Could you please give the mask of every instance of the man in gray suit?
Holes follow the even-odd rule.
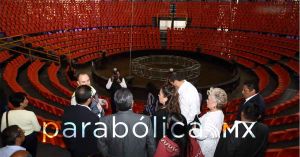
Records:
[[[149,117],[144,115],[139,114],[135,114],[132,110],[133,102],[133,96],[129,89],[121,88],[114,93],[114,100],[118,109],[117,113],[112,115],[100,118],[100,123],[104,124],[98,129],[102,130],[101,135],[104,136],[98,139],[98,148],[101,153],[105,156],[114,157],[152,157],[154,154],[156,148],[155,143],[151,121]]]

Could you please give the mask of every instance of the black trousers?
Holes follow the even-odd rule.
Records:
[[[116,105],[113,99],[115,98],[111,97],[111,104],[112,114],[116,113],[117,111]]]
[[[37,138],[37,134],[38,133],[34,132],[30,134],[26,136],[25,135],[25,140],[22,145],[32,156],[32,157],[36,157],[37,147],[37,142],[38,142]]]

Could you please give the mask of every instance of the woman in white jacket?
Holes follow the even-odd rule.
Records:
[[[210,88],[207,92],[208,97],[207,102],[207,106],[209,110],[206,114],[199,118],[200,124],[200,128],[196,129],[197,128],[193,128],[193,133],[198,141],[198,142],[205,157],[213,157],[219,138],[223,123],[224,119],[224,115],[222,111],[223,106],[227,103],[227,95],[225,91],[223,89],[219,88]]]

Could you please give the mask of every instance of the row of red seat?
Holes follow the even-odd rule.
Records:
[[[29,80],[33,86],[34,87],[45,97],[50,100],[56,102],[65,106],[69,106],[71,101],[64,98],[63,98],[54,94],[45,87],[39,80],[39,72],[41,68],[45,65],[45,63],[40,61],[41,60],[36,60],[28,67],[27,76],[29,79]]]
[[[2,63],[7,60],[11,57],[13,56],[10,54],[9,53],[7,50],[4,50],[0,52],[0,63]]]
[[[92,61],[92,60],[101,58],[101,55],[98,53],[91,53],[93,54],[86,55],[82,57],[80,57],[77,61],[78,64],[82,64]]]
[[[299,128],[290,128],[292,129],[288,129],[279,131],[270,132],[269,135],[268,142],[271,143],[276,143],[284,141],[289,141],[294,140],[298,138],[299,138]]]
[[[288,100],[279,104],[274,106],[275,107],[269,108],[266,110],[266,115],[274,115],[279,113],[290,107],[294,106],[299,105],[299,99],[300,95],[298,94],[300,94],[299,91],[295,94],[295,96]]]
[[[27,62],[30,60],[26,58],[22,55],[13,60],[7,64],[5,68],[3,73],[3,77],[4,81],[6,81],[9,87],[15,92],[22,92],[26,93],[26,91],[17,83],[16,79],[18,75],[18,69],[22,66]],[[64,112],[62,109],[58,108],[40,100],[28,95],[27,97],[29,100],[31,105],[45,111],[50,113],[56,116],[62,116],[63,112]]]
[[[298,157],[299,155],[299,146],[293,146],[295,147],[291,147],[277,148],[267,149],[265,155],[265,157]]]
[[[288,87],[291,81],[291,79],[288,72],[281,66],[278,64],[276,64],[271,67],[271,70],[276,74],[278,82],[277,88],[268,96],[265,98],[265,102],[268,103],[269,103],[279,98],[284,92]]]
[[[240,64],[250,69],[253,69],[255,67],[255,63],[249,60],[242,58],[237,58],[235,61]]]
[[[243,38],[234,39],[236,40],[235,42],[240,44],[242,45],[249,46],[253,48],[261,49],[262,50],[269,51],[271,53],[280,55],[288,57],[294,57],[297,51],[288,49],[284,47],[285,48],[273,45],[267,44],[266,43],[265,45],[266,41],[257,41],[250,39],[252,38],[247,38],[243,37]]]
[[[248,53],[252,53],[259,56],[260,57],[269,58],[267,59],[278,61],[281,59],[281,56],[277,54],[264,49],[259,48],[252,45],[248,43],[246,44],[241,43],[243,42],[235,41],[237,42],[233,44],[235,45],[232,45],[234,48],[244,51]]]
[[[280,36],[275,36],[271,34],[265,34],[252,32],[234,31],[236,32],[232,32],[235,37],[239,39],[242,39],[246,41],[257,43],[263,43],[266,45],[271,46],[274,48],[284,48],[281,50],[288,50],[285,52],[290,53],[294,53],[298,51],[299,44],[298,40],[288,38],[278,37]]]
[[[290,115],[283,116],[274,118],[271,118],[265,119],[263,123],[269,126],[275,126],[289,124],[294,123],[298,123],[299,121],[299,115],[300,117],[299,111],[298,113]]]
[[[72,81],[70,77],[68,75],[68,71],[70,70],[70,66],[67,66],[65,70],[64,71],[64,75],[66,78],[68,83],[71,87],[76,88],[78,85],[76,81]]]
[[[270,75],[268,73],[263,67],[259,66],[254,69],[252,70],[255,72],[259,79],[259,90],[262,91],[265,89],[266,89],[267,85],[269,84],[270,78],[269,79]]]
[[[245,34],[241,34],[236,32],[230,32],[213,30],[197,29],[193,29],[175,30],[169,29],[167,36],[168,41],[167,42],[167,48],[172,49],[185,49],[185,47],[191,47],[192,50],[196,50],[198,48],[202,48],[206,45],[211,45],[220,47],[220,52],[236,54],[241,53],[245,53],[252,54],[251,56],[249,55],[239,54],[248,58],[256,56],[258,63],[265,64],[268,60],[261,58],[264,57],[276,61],[280,60],[282,54],[283,56],[291,57],[295,55],[296,51],[292,50],[288,50],[284,51],[285,48],[282,48],[280,44],[274,46],[272,42],[270,45],[268,41],[256,40],[256,37],[249,36]],[[292,41],[297,41],[296,39]]]
[[[299,61],[298,61],[294,59],[290,59],[286,64],[287,66],[299,75]]]
[[[58,72],[60,67],[58,66],[54,63],[53,63],[48,67],[47,74],[48,72],[49,79],[52,85],[67,96],[70,97],[71,97],[72,93],[71,91],[61,84],[57,76]]]

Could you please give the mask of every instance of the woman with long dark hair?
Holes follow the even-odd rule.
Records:
[[[166,135],[166,124],[167,118],[169,113],[180,113],[180,109],[178,99],[178,95],[177,91],[174,86],[168,84],[164,85],[163,85],[160,90],[158,96],[160,104],[159,103],[159,108],[152,118],[153,122],[153,125],[157,126],[154,134],[156,139],[157,144],[161,138],[165,135]]]

